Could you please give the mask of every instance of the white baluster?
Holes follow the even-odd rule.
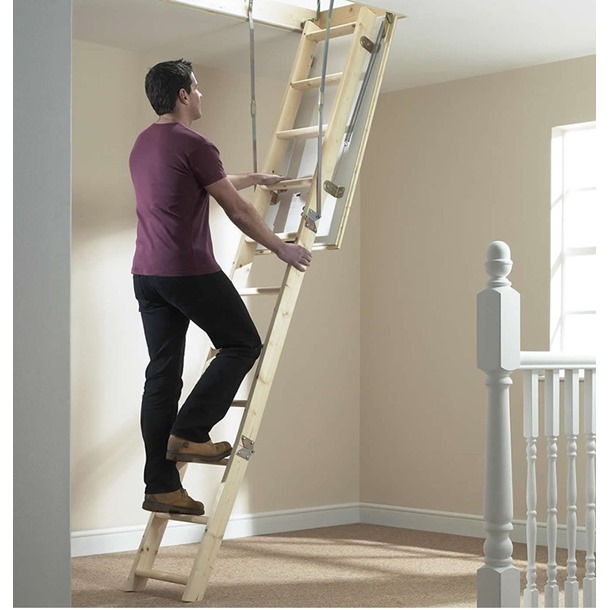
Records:
[[[596,607],[596,569],[595,546],[596,514],[596,488],[595,481],[596,459],[596,374],[595,370],[585,370],[584,404],[584,425],[587,442],[586,496],[586,543],[585,574],[583,586],[584,607]]]
[[[559,589],[557,581],[557,564],[556,559],[557,537],[557,442],[559,434],[559,370],[545,370],[545,435],[547,439],[548,469],[547,494],[547,543],[548,551],[547,574],[547,583],[545,587],[545,607],[558,607],[559,599]]]
[[[477,367],[486,372],[488,392],[485,491],[485,504],[484,513],[487,536],[484,546],[484,564],[477,572],[477,607],[518,607],[520,603],[520,581],[519,572],[513,564],[510,534],[512,530],[513,506],[509,390],[511,383],[510,374],[520,366],[520,309],[519,294],[513,289],[507,277],[512,267],[509,247],[503,242],[492,242],[487,249],[486,269],[490,279],[485,290],[477,294]]]
[[[538,607],[538,598],[539,592],[536,586],[536,581],[537,515],[536,464],[537,454],[537,440],[539,432],[538,421],[539,417],[538,398],[539,394],[538,389],[539,378],[537,370],[527,370],[523,372],[524,400],[524,434],[527,444],[526,454],[527,466],[527,485],[526,500],[527,514],[526,527],[527,561],[526,585],[523,603],[524,607]]]
[[[576,543],[577,521],[577,480],[576,475],[577,437],[579,433],[579,369],[565,370],[564,400],[565,404],[565,428],[567,439],[567,545],[568,552],[567,557],[567,576],[565,586],[565,607],[579,607],[579,590],[577,576]]]

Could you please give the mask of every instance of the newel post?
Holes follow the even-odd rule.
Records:
[[[487,535],[484,547],[484,564],[477,572],[477,607],[520,607],[520,582],[519,571],[513,564],[512,556],[513,546],[509,535],[512,530],[513,504],[509,389],[512,382],[510,376],[520,366],[520,296],[507,278],[512,266],[508,244],[496,240],[488,246],[485,267],[490,278],[485,289],[477,295],[477,367],[488,374],[486,383],[488,390],[484,518]]]

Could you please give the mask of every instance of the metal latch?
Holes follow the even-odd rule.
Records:
[[[248,461],[254,452],[254,441],[242,435],[241,439],[242,447],[237,451],[237,455],[242,458]]]
[[[326,180],[324,183],[324,190],[332,196],[336,198],[340,198],[344,195],[345,187],[336,185],[331,180]]]

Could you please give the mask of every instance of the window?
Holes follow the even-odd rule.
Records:
[[[597,257],[596,253],[597,233],[599,222],[596,188],[596,124],[592,122],[553,128],[552,132],[551,153],[551,241],[550,350],[574,353],[596,353],[596,305]]]

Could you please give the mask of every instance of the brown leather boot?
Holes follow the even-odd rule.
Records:
[[[145,499],[142,506],[143,509],[153,512],[164,512],[185,514],[200,515],[204,515],[204,507],[203,503],[193,500],[188,494],[185,489],[182,488],[172,492],[157,494],[145,494]]]
[[[214,444],[211,440],[203,443],[199,443],[190,441],[170,434],[167,450],[166,459],[174,461],[207,463],[218,461],[230,455],[232,449],[231,444],[225,441]]]

